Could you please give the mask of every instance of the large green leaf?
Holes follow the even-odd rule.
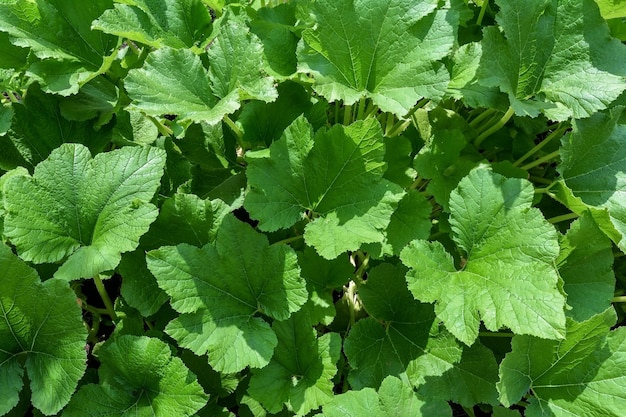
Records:
[[[418,385],[423,383],[425,377],[442,374],[453,366],[460,358],[462,349],[448,332],[439,332],[432,306],[416,301],[407,289],[405,279],[406,269],[401,265],[382,264],[371,270],[365,283],[359,286],[358,292],[363,305],[370,317],[360,320],[352,327],[344,345],[344,350],[352,369],[349,375],[349,382],[354,389],[359,389],[367,386],[377,388],[389,374]],[[411,371],[407,377],[407,370],[410,366]]]
[[[81,387],[63,413],[64,417],[102,416],[119,417],[138,417],[142,416],[165,417],[176,416],[187,417],[192,416],[207,404],[207,397],[194,374],[188,370],[180,358],[172,356],[172,351],[168,345],[158,339],[125,335],[108,341],[96,349],[95,354],[101,362],[99,369],[99,384],[88,384]]]
[[[451,409],[445,401],[429,399],[425,399],[415,393],[410,385],[405,384],[398,378],[389,375],[383,382],[378,392],[371,388],[367,388],[357,391],[351,391],[335,396],[333,400],[323,407],[325,417],[360,417],[364,416],[375,417],[400,417],[404,416],[425,417],[435,416],[442,417],[452,417]]]
[[[567,295],[567,304],[572,308],[566,311],[567,315],[578,321],[583,321],[606,310],[610,306],[615,287],[615,275],[612,268],[614,257],[611,242],[600,230],[589,213],[584,213],[582,217],[574,222],[561,242],[561,252],[557,261],[559,272],[564,282],[564,290]]]
[[[104,58],[113,52],[117,42],[117,37],[91,30],[91,22],[98,17],[107,9],[113,6],[112,0],[92,0],[82,3],[79,8],[73,0],[5,0],[0,3],[0,31],[8,32],[14,45],[30,48],[37,58],[28,68],[28,74],[42,83],[45,91],[66,95],[75,94],[79,87],[97,75],[106,71],[110,63],[110,59]]]
[[[514,404],[524,395],[529,392],[533,395],[525,415],[529,417],[542,416],[569,417],[578,416],[601,417],[618,417],[623,415],[623,408],[626,403],[626,395],[622,388],[626,382],[626,332],[624,328],[609,332],[610,328],[615,322],[615,311],[611,308],[583,322],[578,322],[568,319],[566,337],[564,341],[553,341],[527,336],[515,336],[512,343],[513,349],[501,363],[499,388],[500,399],[504,405]]]
[[[82,321],[81,310],[76,301],[76,296],[65,282],[53,279],[42,283],[36,272],[12,253],[4,244],[0,244],[0,390],[0,414],[4,415],[18,403],[19,395],[24,383],[24,370],[26,370],[30,381],[31,401],[35,408],[48,415],[57,413],[67,404],[75,390],[87,366],[85,346],[87,334]]]
[[[392,112],[401,118],[422,98],[439,99],[444,95],[450,75],[440,61],[450,52],[454,43],[458,21],[458,14],[450,8],[449,1],[439,8],[436,0],[413,2],[398,0],[366,0],[358,1],[344,0],[338,1],[322,0],[309,4],[316,23],[315,27],[303,31],[303,43],[298,51],[299,71],[311,73],[314,79],[314,89],[330,101],[343,100],[345,104],[352,104],[362,97],[368,97],[384,111]]]
[[[376,120],[359,121],[347,127],[338,126],[318,131],[314,140],[310,125],[301,116],[286,130],[284,135],[267,150],[249,156],[249,164],[246,172],[250,189],[243,204],[252,217],[260,221],[259,226],[261,230],[271,231],[289,227],[307,216],[313,220],[305,227],[305,240],[327,259],[333,259],[343,252],[358,249],[361,244],[381,241],[394,209],[403,194],[402,188],[384,178],[384,148],[381,128]]]
[[[271,326],[278,338],[278,343],[271,361],[265,368],[253,371],[248,392],[252,398],[257,399],[270,413],[276,413],[286,405],[290,411],[299,415],[304,415],[330,401],[333,396],[333,377],[337,372],[336,364],[339,359],[341,348],[341,339],[338,333],[327,333],[317,338],[307,310],[303,309],[296,313],[287,321],[276,322]]]
[[[244,23],[232,19],[223,23],[217,36],[207,52],[210,69],[205,69],[199,56],[187,49],[176,49],[164,47],[150,53],[142,68],[131,70],[125,81],[126,88],[133,101],[133,106],[151,115],[175,114],[183,119],[214,124],[218,123],[223,117],[237,110],[242,99],[253,98],[269,102],[275,100],[277,95],[272,78],[267,76],[262,72],[263,48],[259,39],[248,30]]]
[[[207,8],[200,0],[136,0],[129,4],[115,4],[113,9],[106,10],[100,17],[93,22],[92,28],[148,45],[154,48],[166,46],[174,48],[184,48],[201,47],[203,43],[207,41],[211,28],[211,17]]]
[[[564,120],[570,117],[583,118],[608,107],[626,88],[626,47],[617,40],[609,38],[609,32],[593,0],[533,0],[524,2],[497,1],[500,8],[497,17],[498,27],[493,26],[485,29],[482,43],[481,82],[489,86],[497,86],[508,95],[512,106],[518,115],[526,114],[535,116],[542,111],[555,120]]]
[[[5,223],[5,235],[17,248],[19,255],[25,260],[37,263],[65,261],[56,273],[56,277],[68,280],[92,277],[97,274],[115,269],[121,258],[121,253],[134,250],[137,246],[140,238],[148,229],[157,216],[158,210],[149,201],[153,198],[161,178],[165,161],[163,151],[155,148],[127,147],[92,157],[88,149],[80,144],[65,144],[52,152],[46,160],[37,165],[32,176],[20,175],[12,178],[4,185]]]
[[[620,118],[623,112],[623,107],[618,107],[607,113],[598,113],[587,119],[574,121],[573,131],[562,139],[560,172],[567,187],[588,206],[608,210],[608,214],[613,227],[607,226],[618,231],[619,237],[615,242],[622,251],[626,251],[626,175],[626,125],[620,122]],[[604,232],[612,237],[612,229],[599,222]]]
[[[530,183],[521,179],[508,179],[481,165],[473,170],[459,184],[450,197],[451,223],[455,241],[462,253],[462,265],[457,269],[452,258],[439,242],[414,241],[401,252],[401,260],[412,269],[407,276],[409,288],[416,298],[425,302],[436,302],[435,311],[451,333],[470,346],[476,339],[481,318],[487,328],[494,331],[505,326],[518,333],[554,339],[563,338],[565,321],[565,298],[559,289],[559,278],[555,263],[559,250],[556,231],[532,205],[533,189]]]
[[[269,246],[267,238],[230,215],[224,219],[218,232],[216,242],[199,248],[186,244],[165,247],[148,253],[148,267],[157,279],[158,284],[171,298],[172,307],[182,314],[167,326],[166,331],[183,346],[200,355],[208,353],[210,364],[219,372],[236,372],[246,367],[262,367],[268,364],[277,344],[277,337],[267,322],[257,315],[261,313],[276,320],[285,320],[307,301],[306,285],[299,275],[296,253],[286,245]]]

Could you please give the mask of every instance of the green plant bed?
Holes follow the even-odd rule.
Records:
[[[619,2],[583,0],[375,0],[257,1],[247,4],[210,0],[86,0],[0,0],[0,416],[320,416],[621,417],[626,409],[626,333],[623,329],[626,275],[626,46],[622,43],[626,8]]]

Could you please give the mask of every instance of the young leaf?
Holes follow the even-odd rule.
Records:
[[[115,4],[113,9],[106,10],[92,25],[93,29],[99,30],[156,48],[167,46],[174,48],[187,48],[198,47],[207,40],[211,27],[211,17],[207,8],[200,0],[137,0],[130,4]]]
[[[164,152],[155,148],[127,147],[98,155],[92,159],[88,148],[78,144],[65,144],[52,152],[48,158],[36,166],[33,176],[14,176],[4,186],[6,216],[5,221],[5,235],[16,247],[22,259],[36,263],[65,261],[54,276],[66,280],[92,277],[102,272],[113,270],[120,261],[121,253],[134,250],[137,246],[140,238],[148,229],[157,216],[157,208],[149,202],[155,193],[163,172]]]
[[[256,399],[271,413],[277,413],[286,405],[289,410],[298,415],[304,415],[326,403],[333,398],[333,377],[337,372],[336,364],[341,353],[341,339],[338,333],[327,333],[317,338],[307,311],[303,309],[291,316],[290,320],[273,323],[272,328],[278,337],[278,344],[271,362],[262,369],[253,371],[248,392],[252,398]]]
[[[377,388],[388,375],[396,376],[415,384],[420,384],[426,376],[441,375],[460,359],[461,350],[454,338],[445,333],[439,333],[432,306],[417,302],[408,291],[404,277],[407,270],[401,265],[381,264],[369,272],[367,281],[359,287],[358,293],[363,305],[370,317],[360,320],[352,327],[344,345],[344,350],[352,369],[349,375],[349,381],[353,389],[360,389],[367,386]],[[412,378],[406,376],[408,366],[413,366]]]
[[[564,341],[553,341],[527,336],[515,336],[512,343],[513,349],[501,363],[498,387],[502,403],[508,406],[515,403],[530,390],[533,395],[525,414],[530,417],[549,415],[563,416],[618,417],[622,415],[626,396],[621,388],[626,382],[626,332],[622,329],[609,332],[616,319],[614,310],[611,308],[581,323],[568,319],[566,337]]]
[[[216,124],[226,115],[232,113],[240,107],[241,98],[253,98],[269,102],[275,100],[277,95],[272,78],[263,75],[259,68],[259,63],[263,62],[263,50],[262,45],[256,36],[250,33],[245,25],[237,20],[233,19],[223,24],[218,36],[207,53],[211,65],[208,71],[204,68],[200,57],[187,49],[160,48],[149,55],[142,68],[131,70],[126,78],[125,86],[134,103],[133,107],[143,111],[150,115],[159,116],[168,113],[178,115],[181,119]]]
[[[164,247],[147,254],[148,267],[157,279],[159,286],[166,291],[171,298],[172,307],[182,314],[167,326],[166,331],[183,346],[201,355],[208,352],[209,362],[216,370],[226,373],[236,372],[246,367],[262,367],[268,364],[277,343],[276,335],[267,322],[256,315],[260,313],[277,320],[285,320],[307,301],[307,293],[304,281],[300,278],[296,255],[287,245],[269,246],[267,238],[229,215],[224,219],[218,232],[216,242],[199,248],[186,244]]]
[[[570,117],[583,118],[608,107],[626,88],[624,77],[626,70],[626,47],[617,40],[610,38],[608,31],[593,0],[564,0],[557,2],[546,0],[534,0],[526,2],[511,2],[498,0],[497,3],[500,9],[497,16],[498,27],[489,27],[485,29],[482,43],[481,82],[489,86],[499,86],[502,91],[508,94],[512,106],[518,115],[536,116],[541,110],[554,120],[564,120]]]
[[[564,290],[567,295],[567,304],[572,308],[565,313],[577,321],[584,321],[610,307],[615,287],[615,275],[612,269],[614,259],[611,242],[598,227],[589,213],[584,213],[581,218],[572,223],[568,232],[561,242],[561,252],[557,261],[559,272],[564,282]]]
[[[357,391],[351,391],[335,396],[333,400],[323,407],[324,417],[360,417],[365,416],[374,417],[405,416],[426,417],[430,416],[451,417],[453,412],[445,401],[428,399],[424,399],[414,392],[411,386],[405,384],[399,379],[389,375],[382,383],[378,392],[371,388],[367,388]]]
[[[573,132],[562,139],[561,156],[562,163],[558,168],[567,187],[590,208],[599,208],[608,210],[608,214],[613,227],[618,232],[619,236],[615,243],[619,246],[621,250],[626,252],[626,203],[624,198],[626,187],[626,125],[620,122],[620,118],[623,112],[623,107],[617,107],[609,112],[596,114],[589,118],[575,121],[573,125]],[[600,221],[599,225],[609,237],[613,237],[611,232]]]
[[[39,60],[35,60],[28,68],[29,75],[42,83],[44,91],[65,95],[75,94],[79,87],[107,69],[110,64],[104,57],[110,54],[116,45],[117,37],[91,30],[91,22],[114,4],[111,0],[93,0],[78,7],[73,0],[34,0],[25,2],[21,0],[8,0],[0,3],[0,31],[8,32],[14,45],[29,48]]]
[[[359,121],[347,127],[337,125],[331,128],[318,131],[313,141],[311,127],[301,116],[286,130],[284,136],[270,147],[269,151],[250,157],[247,172],[249,191],[243,204],[253,218],[260,221],[259,228],[268,232],[291,226],[304,217],[307,210],[314,219],[305,228],[305,241],[312,246],[325,258],[332,259],[345,251],[358,249],[361,244],[381,241],[394,209],[403,194],[402,188],[384,179],[384,150],[381,127],[375,119]]]
[[[178,416],[187,417],[192,416],[207,404],[207,397],[194,374],[189,371],[180,358],[172,356],[172,351],[166,343],[154,338],[124,335],[108,341],[96,349],[95,354],[101,362],[99,370],[99,384],[88,384],[81,387],[63,413],[64,417],[131,416],[146,416],[163,417]]]
[[[489,330],[495,331],[506,325],[516,333],[536,335],[543,338],[561,339],[564,333],[565,317],[564,310],[565,298],[558,288],[559,277],[554,264],[559,250],[556,232],[536,208],[532,208],[533,188],[529,182],[519,179],[509,179],[491,172],[486,166],[479,166],[461,181],[450,197],[451,223],[455,241],[463,252],[464,262],[460,270],[456,268],[451,257],[439,242],[414,241],[400,253],[402,261],[412,269],[407,275],[408,287],[416,298],[425,302],[436,302],[435,312],[451,333],[469,346],[476,340],[481,319]]]
[[[65,282],[53,279],[42,283],[36,272],[17,257],[4,245],[0,244],[0,393],[0,415],[7,414],[18,402],[19,394],[23,387],[25,369],[30,380],[31,400],[34,407],[47,415],[56,414],[66,405],[72,396],[87,366],[85,347],[87,333],[82,321],[81,310],[77,304],[75,295]]]
[[[421,98],[440,99],[445,92],[449,78],[448,70],[439,62],[452,50],[458,23],[458,16],[448,3],[438,9],[438,1],[430,0],[418,2],[395,0],[357,2],[346,0],[336,1],[325,0],[314,2],[309,6],[317,24],[303,32],[303,41],[298,52],[298,71],[312,73],[314,80],[314,89],[329,101],[343,100],[344,104],[353,104],[362,97],[368,97],[384,111],[393,113],[399,117],[404,116]]]

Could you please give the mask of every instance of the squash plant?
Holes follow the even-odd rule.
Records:
[[[624,329],[626,226],[626,28],[626,3],[604,0],[342,0],[233,2],[226,0],[85,0],[0,0],[0,406],[0,415],[117,416],[573,416],[623,416],[626,409],[626,333]]]

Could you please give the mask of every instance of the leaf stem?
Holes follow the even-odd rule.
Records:
[[[564,221],[575,219],[579,217],[579,215],[575,213],[568,213],[561,215],[557,216],[547,219],[548,223],[555,224]]]
[[[359,120],[363,120],[364,114],[365,116],[366,104],[366,99],[365,97],[361,97],[358,104],[358,107],[356,119]]]
[[[469,121],[469,126],[473,128],[475,128],[484,120],[492,115],[496,110],[492,108],[489,108],[482,112],[475,118],[470,122]]]
[[[158,130],[161,135],[169,137],[173,135],[173,131],[169,127],[164,125],[161,121],[155,118],[156,117],[149,116],[149,119],[154,123]]]
[[[560,126],[551,133],[542,141],[513,163],[513,166],[519,166],[520,164],[540,150],[551,141],[556,138],[563,136],[564,132],[570,127],[565,124]]]
[[[481,337],[489,337],[506,338],[510,338],[516,335],[514,333],[498,332],[479,332],[478,336]]]
[[[486,138],[490,136],[494,133],[501,129],[510,119],[514,115],[514,111],[511,106],[507,111],[496,123],[486,130],[479,135],[475,142],[475,147],[478,148]]]
[[[295,236],[283,239],[273,243],[269,246],[272,246],[282,244],[288,244],[292,242],[297,241],[303,238],[303,235],[299,235]]]
[[[114,309],[113,304],[105,288],[102,280],[99,274],[96,274],[93,278],[97,289],[99,294],[100,294],[101,298],[105,305],[107,314],[111,317],[113,321],[117,321],[118,319]]]
[[[343,125],[347,126],[348,125],[351,123],[352,115],[352,105],[345,105],[344,108],[344,112]]]
[[[613,303],[626,303],[626,296],[615,296],[617,297],[613,297],[611,301]]]
[[[521,167],[520,168],[524,170],[528,170],[533,168],[543,163],[551,160],[559,156],[560,150],[557,150],[540,158],[536,160]]]
[[[483,4],[482,4],[480,12],[476,22],[477,26],[481,26],[482,22],[483,19],[489,4],[489,0],[483,0]]]
[[[8,90],[4,92],[9,98],[12,104],[13,103],[21,103],[21,100],[17,97],[13,91]]]

